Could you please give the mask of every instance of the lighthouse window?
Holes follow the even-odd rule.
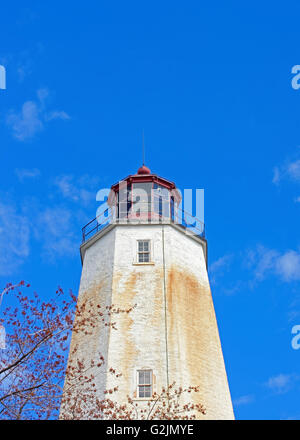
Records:
[[[138,262],[141,263],[146,262],[150,262],[150,240],[138,240]]]
[[[138,397],[141,398],[147,398],[152,396],[152,370],[139,370],[138,373]]]

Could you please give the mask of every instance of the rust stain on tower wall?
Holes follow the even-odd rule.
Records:
[[[71,349],[77,345],[80,352],[84,351],[88,348],[90,357],[90,353],[97,353],[99,349],[100,336],[104,329],[104,325],[100,318],[95,319],[95,326],[91,329],[86,323],[92,315],[98,316],[100,309],[103,314],[105,314],[105,307],[106,303],[105,298],[105,281],[94,284],[79,295],[75,319],[74,328],[78,330],[72,332],[72,344]],[[86,333],[87,328],[92,333],[89,339],[88,347],[86,343]],[[101,309],[97,308],[100,304]]]
[[[163,286],[163,276],[164,276],[162,267],[155,270],[154,277],[153,286],[154,292],[153,299],[153,303],[149,305],[152,311],[150,320],[149,321],[149,325],[156,327],[160,326],[163,314],[162,312],[164,303]]]
[[[175,379],[182,381],[181,385],[200,386],[200,392],[196,400],[208,407],[212,406],[216,408],[218,396],[212,395],[211,386],[220,377],[220,393],[226,393],[226,384],[223,379],[224,377],[223,360],[209,284],[200,284],[196,276],[187,270],[174,265],[168,270],[167,285],[168,341],[170,356],[170,381]],[[176,353],[179,349],[179,358],[181,362],[186,358],[186,365],[180,367],[177,358],[171,353]],[[178,372],[183,372],[182,376],[178,377]]]
[[[113,316],[113,320],[116,321],[117,330],[111,330],[114,332],[120,333],[120,339],[127,344],[121,343],[115,346],[118,351],[118,356],[119,362],[117,366],[110,366],[117,369],[122,372],[122,385],[128,384],[129,375],[132,373],[137,348],[134,343],[132,332],[132,328],[134,320],[133,316],[134,310],[128,313],[121,313],[117,316]],[[137,286],[138,274],[135,272],[130,273],[129,276],[119,272],[115,272],[113,280],[113,296],[114,306],[123,310],[127,310],[135,305],[135,298]]]

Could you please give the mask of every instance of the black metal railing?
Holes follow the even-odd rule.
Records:
[[[117,207],[110,208],[106,208],[82,228],[82,242],[85,242],[100,231],[112,224],[143,224],[172,223],[182,227],[186,232],[200,237],[205,239],[205,224],[200,220],[177,206],[176,205],[174,211],[166,213],[168,215],[163,215],[162,213],[155,210],[151,211],[133,212],[131,210],[127,213],[123,211],[118,211]]]

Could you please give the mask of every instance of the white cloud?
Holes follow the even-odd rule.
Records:
[[[49,121],[57,119],[65,120],[69,120],[70,118],[70,117],[66,112],[62,111],[55,111],[48,113],[45,117],[45,118],[48,122]]]
[[[17,168],[16,170],[15,168],[15,173],[20,181],[21,182],[22,182],[26,179],[33,179],[40,176],[40,170],[36,168],[30,169],[21,169]]]
[[[29,255],[30,249],[29,245],[30,231],[28,218],[16,212],[16,210],[12,205],[0,203],[0,275],[3,276],[10,275],[17,270],[18,267],[23,263],[25,258]]]
[[[63,205],[46,206],[34,197],[27,200],[20,202],[19,207],[10,201],[0,202],[0,276],[9,276],[15,274],[16,272],[29,256],[32,249],[37,253],[41,255],[46,262],[52,263],[62,258],[72,258],[78,255],[78,249],[80,242],[80,229],[83,223],[84,213],[70,209]],[[30,178],[39,173],[33,170],[18,170],[21,178]]]
[[[255,268],[254,270],[256,279],[261,280],[265,278],[267,272],[273,269],[275,264],[276,259],[278,258],[279,254],[276,250],[272,249],[268,249],[260,245],[259,245],[255,251],[250,251],[248,255],[250,264],[254,264]]]
[[[246,260],[248,261],[248,267],[254,269],[255,279],[258,280],[264,280],[269,273],[277,276],[282,280],[287,282],[300,280],[300,252],[293,250],[288,250],[282,253],[275,249],[268,249],[260,245],[253,251],[248,251]]]
[[[287,281],[300,280],[300,253],[293,250],[289,250],[277,258],[276,263],[276,268],[275,266],[276,271],[280,276],[283,280]]]
[[[272,181],[274,184],[278,184],[280,180],[280,172],[278,167],[275,167],[273,171],[273,177]]]
[[[69,258],[78,257],[78,250],[80,243],[80,229],[89,219],[84,211],[78,208],[72,210],[69,201],[81,204],[86,204],[95,198],[100,178],[91,176],[84,175],[80,176],[59,176],[51,184],[55,183],[62,197],[61,204],[57,204],[57,196],[51,191],[48,200],[52,205],[45,206],[45,201],[32,197],[23,200],[16,206],[9,201],[4,203],[2,198],[0,205],[0,276],[10,275],[16,272],[30,254],[31,249],[40,254],[46,262],[52,263],[62,258]],[[37,178],[40,174],[40,170],[36,169],[17,168],[14,173],[22,181]]]
[[[221,257],[212,263],[209,268],[212,273],[217,272],[223,269],[228,266],[232,258],[232,255],[226,255]]]
[[[77,190],[72,181],[73,181],[73,177],[68,175],[63,175],[65,176],[60,176],[55,179],[54,183],[60,191],[63,196],[64,197],[77,202],[78,198]]]
[[[76,178],[71,175],[63,175],[58,177],[54,180],[54,184],[58,189],[61,195],[65,198],[74,202],[78,202],[86,205],[96,198],[97,188],[98,179],[94,179],[87,176],[83,176]]]
[[[60,257],[68,257],[76,255],[78,248],[78,241],[74,232],[75,229],[73,223],[72,212],[64,207],[50,207],[52,208],[47,208],[40,213],[37,218],[37,228],[35,228],[36,238],[41,242],[43,249],[43,255],[53,261]]]
[[[7,115],[6,121],[7,125],[12,129],[14,137],[21,141],[31,138],[36,134],[43,129],[44,125],[40,117],[40,111],[36,102],[32,101],[28,101],[23,104],[21,111],[19,113],[12,111]]]
[[[219,280],[224,276],[226,272],[232,270],[235,259],[233,254],[226,254],[213,262],[209,267],[208,271],[211,284],[215,286],[219,285],[223,294],[230,296],[235,294],[244,287],[241,281],[234,279],[227,288],[225,287],[224,282]]]
[[[255,400],[253,395],[246,395],[242,396],[233,400],[233,404],[236,406],[239,406],[249,404],[253,402]]]
[[[212,283],[215,283],[217,278],[222,276],[226,270],[228,270],[231,261],[233,256],[231,255],[224,255],[212,263],[209,267],[209,275],[210,273]]]
[[[69,115],[63,111],[56,111],[46,112],[46,100],[49,94],[48,89],[42,88],[37,91],[37,100],[33,100],[27,101],[23,104],[20,113],[13,110],[9,112],[6,118],[6,125],[11,128],[14,137],[20,141],[24,141],[33,138],[38,133],[43,130],[46,123],[54,119],[60,119],[65,120],[70,119]]]
[[[272,182],[277,185],[278,185],[280,181],[284,180],[288,180],[296,182],[300,182],[300,159],[298,158],[294,158],[293,160],[289,160],[285,161],[283,165],[279,166],[276,166],[273,170],[273,177]]]
[[[287,172],[290,178],[297,181],[300,181],[300,159],[293,162],[290,162],[287,167]]]
[[[17,69],[17,74],[20,82],[23,82],[25,78],[26,77],[31,74],[32,71],[28,62],[27,64],[23,64],[18,66]]]
[[[46,99],[49,95],[49,90],[46,88],[42,88],[37,90],[37,95],[40,102],[43,107],[45,105],[45,101]]]
[[[270,377],[266,383],[264,385],[270,389],[277,394],[283,394],[289,391],[292,387],[294,383],[297,378],[295,375],[291,374],[278,374],[280,375]]]

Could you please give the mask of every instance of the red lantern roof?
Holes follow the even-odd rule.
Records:
[[[176,202],[180,204],[181,197],[180,192],[176,188],[175,183],[168,180],[155,174],[153,174],[149,168],[143,164],[138,170],[136,174],[132,174],[123,179],[111,187],[111,192],[108,199],[109,203],[112,201],[113,193],[119,192],[119,186],[126,182],[128,184],[152,182],[162,186],[171,191],[175,197]]]
[[[144,165],[138,169],[137,174],[141,175],[140,174],[146,175],[144,174],[151,174],[151,170],[147,167]]]

